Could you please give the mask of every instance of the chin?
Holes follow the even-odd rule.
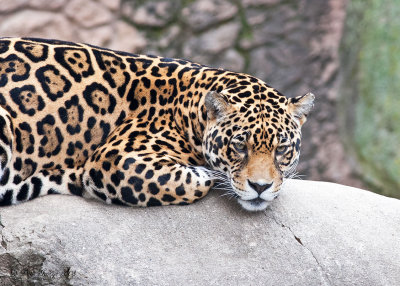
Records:
[[[260,198],[258,198],[250,200],[245,200],[238,198],[238,201],[241,206],[248,211],[264,211],[270,204],[271,203]]]

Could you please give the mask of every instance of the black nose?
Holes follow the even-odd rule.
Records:
[[[273,183],[267,184],[260,184],[253,182],[252,183],[249,179],[248,182],[250,186],[251,187],[259,194],[260,194],[264,191],[271,187]]]

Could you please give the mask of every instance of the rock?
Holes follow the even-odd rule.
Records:
[[[309,91],[310,85],[304,77],[304,75],[307,70],[308,58],[303,55],[307,55],[307,48],[298,41],[298,45],[290,45],[280,42],[270,47],[261,46],[250,51],[250,57],[249,73],[254,74],[263,79],[269,84],[277,89],[289,97],[298,96],[304,94]]]
[[[99,2],[103,4],[106,7],[112,11],[118,11],[119,7],[120,9],[121,1],[119,0],[99,0]]]
[[[58,39],[62,36],[62,40],[77,40],[75,30],[75,26],[68,21],[63,15],[59,13],[30,10],[25,10],[10,17],[1,20],[0,31],[1,36],[18,36],[41,37]]]
[[[266,212],[250,213],[243,211],[234,201],[214,192],[198,203],[188,206],[141,208],[130,208],[110,206],[76,197],[48,196],[23,204],[1,209],[0,264],[0,285],[308,285],[400,285],[400,201],[361,190],[330,183],[290,180],[281,195]]]
[[[49,24],[54,18],[51,12],[44,12],[29,10],[25,10],[12,17],[7,17],[3,19],[0,28],[0,34],[3,36],[12,36],[13,34],[22,35],[29,35],[33,31],[39,28],[41,28]]]
[[[71,0],[65,8],[65,13],[71,18],[79,25],[86,28],[90,28],[98,25],[110,23],[113,19],[113,15],[107,8],[100,4],[91,0],[87,1],[75,0]]]
[[[242,3],[244,7],[258,6],[262,6],[275,5],[280,3],[281,2],[283,1],[279,0],[243,0]]]
[[[138,52],[142,50],[146,45],[146,40],[140,32],[134,27],[122,21],[118,21],[113,25],[108,25],[97,27],[90,29],[81,29],[79,32],[80,41],[98,46],[107,48],[119,51],[130,52]]]
[[[54,0],[50,1],[46,0],[29,0],[29,7],[37,9],[45,10],[55,10],[59,9],[65,5],[68,1],[69,0]],[[10,1],[8,2],[12,2],[14,1]]]
[[[193,37],[188,40],[184,45],[183,49],[183,53],[184,57],[188,58],[195,61],[205,64],[210,64],[202,57],[204,56],[215,55],[233,46],[238,36],[239,31],[240,27],[238,23],[232,22],[221,26],[217,28],[204,33],[200,36]]]
[[[145,3],[142,5],[138,6],[135,4],[129,2],[125,2],[122,11],[123,15],[124,15],[133,21],[135,24],[152,27],[163,27],[169,22],[173,19],[179,7],[177,2],[171,1],[162,1],[158,2],[150,1]]]
[[[250,56],[250,64],[249,68],[252,74],[256,74],[261,78],[265,80],[267,80],[268,83],[272,85],[273,83],[271,80],[270,76],[273,74],[274,70],[275,63],[273,62],[268,48],[261,47],[251,51]]]
[[[122,21],[118,21],[114,27],[114,31],[112,40],[109,44],[108,47],[111,49],[128,52],[132,52],[137,53],[143,50],[146,46],[147,41],[143,35],[134,27]]]
[[[249,28],[248,32],[244,34],[239,44],[244,49],[249,49],[261,46],[269,46],[287,41],[287,37],[291,37],[296,29],[301,31],[301,36],[305,37],[304,33],[301,29],[301,23],[298,19],[297,11],[287,5],[281,5],[274,8],[268,9],[250,8],[245,10],[246,17]],[[297,39],[292,42],[296,43]],[[264,24],[268,21],[268,25]]]
[[[230,49],[225,52],[212,63],[214,67],[221,68],[228,70],[237,72],[241,72],[244,68],[245,64],[245,61],[242,55],[237,51],[233,49]]]
[[[219,23],[223,21],[228,20],[235,16],[237,14],[238,10],[237,6],[227,1],[223,0],[219,0],[215,1],[211,0],[198,0],[183,9],[182,12],[184,22],[188,24],[193,31],[199,31]]]
[[[0,0],[0,13],[7,13],[12,12],[18,9],[24,8],[28,3],[30,1],[26,0],[15,0],[11,1],[7,0]]]
[[[167,29],[159,40],[158,45],[162,48],[166,48],[171,46],[171,43],[174,47],[174,43],[179,36],[180,36],[181,28],[177,25],[173,25]]]
[[[110,43],[111,39],[112,38],[114,34],[114,30],[111,25],[106,25],[104,26],[96,27],[89,29],[80,29],[78,33],[80,40],[80,42],[82,42],[102,47],[106,47],[107,44]]]

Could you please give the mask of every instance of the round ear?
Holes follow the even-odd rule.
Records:
[[[205,104],[207,112],[208,119],[210,120],[214,120],[220,118],[224,116],[228,110],[229,106],[229,104],[223,95],[219,94],[220,93],[213,91],[209,91],[211,92],[208,92],[205,98]]]
[[[313,107],[314,106],[314,102],[315,96],[311,93],[307,93],[307,94],[293,98],[290,99],[288,108],[290,113],[291,113],[299,125],[302,126],[306,121],[309,113]]]

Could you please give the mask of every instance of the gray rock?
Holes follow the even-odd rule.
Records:
[[[282,1],[280,0],[243,0],[242,3],[242,4],[244,7],[259,6],[266,6],[279,4]]]
[[[15,10],[24,8],[28,3],[30,1],[26,0],[23,0],[7,1],[4,0],[0,2],[0,13],[7,13],[15,11]]]
[[[41,37],[57,39],[61,35],[63,35],[63,40],[75,40],[76,26],[67,20],[67,18],[62,14],[52,12],[31,10],[24,10],[14,15],[2,18],[0,28],[0,36],[18,36]]]
[[[288,5],[283,4],[272,9],[249,8],[245,10],[246,19],[250,29],[249,34],[244,34],[239,44],[244,49],[250,49],[261,46],[269,46],[288,41],[287,38],[293,34],[295,29],[300,30],[302,23],[298,19],[298,12]],[[293,45],[297,44],[296,40],[289,42]],[[264,24],[268,21],[268,25]],[[301,36],[304,36],[304,31]]]
[[[110,43],[112,38],[115,33],[114,28],[110,25],[103,25],[105,26],[96,27],[89,29],[79,29],[78,31],[79,41],[82,42],[98,46],[104,46],[104,47],[109,43]]]
[[[172,26],[166,29],[162,36],[159,40],[158,44],[160,48],[164,48],[176,46],[173,44],[177,41],[175,40],[180,37],[181,29],[178,25],[172,25]]]
[[[329,183],[291,180],[287,183],[281,197],[264,213],[249,213],[244,211],[233,201],[217,193],[211,194],[197,204],[181,207],[127,208],[107,205],[74,197],[48,196],[25,204],[1,209],[0,266],[0,285],[67,285],[308,285],[400,285],[400,201],[381,196],[362,190]]]
[[[112,41],[107,46],[112,49],[117,50],[128,52],[134,52],[136,53],[141,51],[145,48],[147,43],[146,39],[140,31],[134,27],[122,21],[119,21],[114,24],[114,29],[112,37]]]
[[[97,2],[91,1],[71,0],[65,8],[65,13],[74,21],[79,25],[86,28],[91,28],[96,26],[105,24],[110,23],[113,19],[113,14],[105,7]]]
[[[183,19],[189,26],[193,31],[199,31],[215,25],[223,21],[229,20],[237,14],[238,10],[237,6],[236,6],[230,2],[223,0],[197,0],[182,10]]]
[[[244,68],[245,64],[245,61],[242,55],[237,51],[233,49],[230,49],[226,51],[219,57],[216,57],[216,60],[212,62],[213,66],[213,67],[222,68],[228,70],[237,72],[241,72]]]
[[[99,0],[99,2],[103,4],[106,7],[112,11],[118,11],[121,5],[121,0]]]
[[[174,1],[148,1],[143,4],[139,5],[133,2],[127,2],[123,3],[122,10],[123,15],[128,18],[136,24],[151,27],[163,27],[173,19],[179,7],[178,2]]]
[[[62,8],[67,2],[67,0],[54,0],[50,1],[46,0],[29,0],[28,3],[29,3],[29,7],[36,9],[45,10],[43,11],[50,10],[56,10]],[[16,1],[7,1],[10,2],[18,2]]]
[[[310,87],[304,78],[304,75],[307,70],[307,58],[304,57],[304,47],[300,45],[294,45],[279,44],[269,47],[260,47],[255,49],[250,52],[249,74],[254,74],[263,79],[269,84],[290,97],[302,95],[306,93]]]
[[[239,24],[235,22],[231,22],[218,27],[218,28],[205,32],[199,36],[193,36],[184,44],[183,49],[183,56],[196,62],[212,65],[212,64],[208,59],[212,58],[219,53],[228,49],[232,47],[237,39],[240,28]]]

